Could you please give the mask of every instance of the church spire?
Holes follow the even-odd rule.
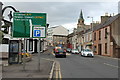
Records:
[[[83,17],[83,15],[82,10],[81,10],[79,18],[80,20],[84,20]]]
[[[84,22],[83,13],[81,9],[80,15],[78,20],[78,24],[83,25],[84,25]]]

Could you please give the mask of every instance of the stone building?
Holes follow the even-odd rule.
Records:
[[[47,39],[46,39],[48,43],[48,45],[53,45],[51,46],[56,45],[60,42],[61,42],[62,38],[59,42],[58,39],[60,39],[62,37],[63,38],[64,36],[66,40],[66,36],[68,36],[69,32],[67,29],[62,26],[58,26],[54,27],[48,28],[47,33]],[[64,42],[61,44],[66,43],[66,41]],[[57,37],[57,38],[56,39],[56,37]]]
[[[53,45],[56,46],[61,45],[63,47],[67,47],[67,36],[63,35],[53,35]]]

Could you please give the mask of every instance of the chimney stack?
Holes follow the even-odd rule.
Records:
[[[114,17],[114,12],[113,15]]]
[[[108,13],[105,13],[105,16],[108,16]]]
[[[105,13],[105,16],[101,16],[101,23],[103,23],[108,20],[111,16],[108,15],[108,13]]]

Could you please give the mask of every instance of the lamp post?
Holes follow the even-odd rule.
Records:
[[[92,32],[92,50],[94,53],[94,43],[93,32],[93,17],[89,16],[86,18],[91,18],[92,22],[91,26]]]
[[[1,30],[2,22],[1,23],[2,19],[2,5],[3,5],[1,1],[0,4],[0,45],[2,42],[3,34]]]
[[[8,15],[8,16],[10,20],[10,21],[7,20],[3,18],[3,15],[6,9],[10,8],[11,9],[15,12],[20,12],[17,10],[12,6],[5,6],[2,10],[1,14],[2,18],[1,20],[5,22],[3,23],[7,23],[8,24],[9,22],[9,26],[7,27],[7,31],[9,34],[9,27],[13,25],[12,24],[11,19],[13,18],[12,13],[12,12],[11,10],[9,14]],[[1,12],[1,8],[0,10]]]
[[[3,5],[1,1],[0,3],[0,29],[1,31],[1,27],[2,23],[1,24],[2,18],[2,5]]]

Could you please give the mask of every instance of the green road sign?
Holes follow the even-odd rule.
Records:
[[[12,36],[16,38],[45,38],[46,36],[46,13],[25,13],[15,12],[13,16],[13,23],[12,32]],[[40,27],[42,28],[37,28]]]

